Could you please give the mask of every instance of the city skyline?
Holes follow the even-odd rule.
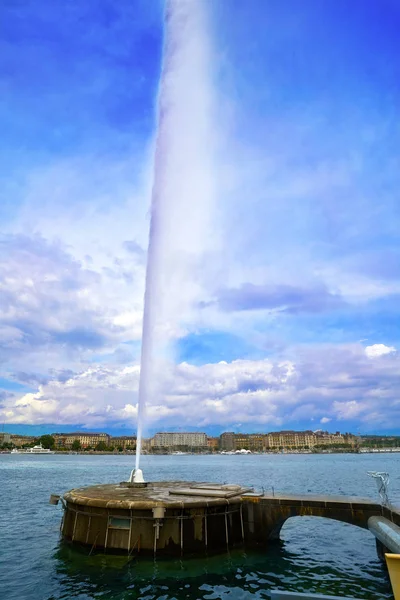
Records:
[[[168,433],[181,434],[189,433],[191,434],[204,433],[209,437],[219,437],[224,434],[229,433],[236,435],[265,435],[288,432],[293,432],[297,433],[306,432],[334,434],[339,433],[345,435],[381,435],[378,433],[373,433],[364,434],[359,431],[332,430],[328,428],[308,429],[288,429],[288,428],[268,430],[256,429],[252,430],[242,429],[234,430],[209,428],[205,429],[193,428],[172,428],[164,429],[156,428],[148,432],[147,438],[151,438],[158,434],[170,434]],[[99,429],[76,429],[67,426],[58,430],[50,425],[24,427],[12,426],[0,432],[0,434],[8,434],[25,435],[35,437],[42,435],[70,435],[74,434],[91,435],[105,434],[111,437],[136,437],[136,430],[130,431],[123,429],[117,431],[105,428]]]
[[[204,31],[194,25],[191,48],[171,79],[172,95],[188,107],[192,98],[203,98],[210,124],[205,142],[210,155],[201,154],[192,172],[185,167],[174,172],[174,183],[192,191],[182,209],[171,215],[164,256],[163,332],[171,342],[155,377],[158,387],[147,407],[145,436],[160,429],[236,430],[323,429],[387,434],[400,432],[399,225],[399,69],[396,54],[400,14],[394,3],[337,2],[255,1],[217,0],[195,4],[204,8]],[[5,92],[0,111],[3,127],[0,145],[2,188],[0,192],[0,423],[6,431],[108,430],[123,436],[135,431],[144,286],[158,90],[162,62],[164,3],[160,0],[122,0],[115,5],[107,0],[70,5],[38,0],[32,5],[2,7],[5,36],[2,54]],[[173,133],[183,147],[189,130],[201,134],[203,122],[178,118]],[[206,77],[200,77],[193,68],[199,49],[210,58]]]
[[[212,452],[232,453],[257,452],[278,452],[284,449],[295,451],[314,452],[369,452],[388,451],[398,452],[400,448],[400,436],[389,436],[375,435],[361,436],[346,432],[330,432],[321,430],[313,431],[307,430],[303,431],[283,430],[284,431],[249,433],[245,432],[237,433],[224,431],[220,436],[210,436],[208,432],[159,432],[148,438],[141,438],[144,453],[168,453],[178,451],[207,453]],[[49,432],[41,436],[26,436],[18,434],[0,433],[0,449],[5,453],[14,448],[25,448],[40,444],[47,448],[60,451],[121,452],[137,452],[137,436],[113,436],[106,432],[75,431],[77,432]]]

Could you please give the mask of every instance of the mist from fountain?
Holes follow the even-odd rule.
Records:
[[[162,70],[158,98],[158,121],[155,148],[143,320],[140,375],[138,398],[136,459],[135,470],[139,470],[146,407],[152,395],[159,394],[154,381],[160,378],[162,369],[156,367],[165,360],[171,340],[177,337],[180,325],[189,315],[190,309],[198,300],[203,270],[201,258],[213,238],[212,217],[214,203],[213,148],[214,130],[211,119],[213,96],[210,75],[212,64],[203,3],[189,0],[167,0],[165,12],[165,35]]]

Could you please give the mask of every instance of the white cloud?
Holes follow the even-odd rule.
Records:
[[[343,402],[338,401],[334,401],[333,405],[333,409],[339,419],[344,420],[350,420],[360,416],[361,413],[366,411],[367,405],[364,403],[359,402],[355,400],[352,400]]]
[[[142,299],[136,286],[136,299],[134,293],[135,287],[124,273],[128,272],[143,282],[143,265],[137,265],[127,256],[114,265],[113,269],[96,270],[93,266],[87,267],[68,252],[68,248],[60,242],[50,242],[39,235],[15,235],[9,234],[0,239],[0,291],[2,299],[0,306],[0,353],[4,364],[13,370],[25,370],[28,361],[31,369],[42,363],[41,372],[60,366],[82,365],[93,353],[112,352],[124,341],[140,340],[142,317]],[[71,362],[71,349],[75,357]],[[45,361],[43,352],[48,353]]]
[[[351,339],[350,322],[357,321],[358,309],[400,293],[396,247],[390,260],[380,254],[376,231],[382,239],[392,239],[396,229],[389,187],[391,174],[371,167],[369,146],[364,146],[359,131],[368,124],[371,143],[381,141],[381,123],[366,115],[357,122],[344,117],[337,133],[327,119],[326,103],[313,102],[305,113],[301,105],[270,112],[266,99],[260,112],[258,84],[251,95],[253,59],[236,81],[236,63],[229,64],[229,51],[212,53],[211,28],[202,29],[200,14],[204,3],[195,4],[191,20],[175,21],[175,32],[188,51],[174,55],[164,94],[163,149],[160,171],[163,206],[158,251],[160,281],[155,294],[159,338],[176,339],[190,332],[221,331],[238,334],[259,356],[262,349],[279,354],[279,360],[225,362],[200,367],[183,364],[165,370],[164,390],[149,407],[148,422],[169,424],[256,423],[270,427],[311,417],[325,424],[334,419],[359,419],[391,424],[399,373],[396,348],[381,344],[341,347],[340,340]],[[81,155],[78,147],[68,150],[69,159],[55,159],[44,167],[25,167],[19,180],[8,179],[6,189],[23,191],[22,205],[18,210],[19,192],[8,201],[15,206],[3,228],[8,232],[0,259],[0,355],[7,375],[18,370],[22,382],[35,378],[25,370],[45,374],[49,382],[24,398],[8,398],[5,413],[8,422],[46,422],[101,424],[132,422],[136,415],[137,367],[127,372],[122,366],[135,362],[141,333],[145,266],[153,163],[154,131],[144,139],[127,127],[134,153],[124,144],[123,154]],[[230,311],[217,298],[223,289],[258,292],[247,296],[248,310]],[[334,347],[296,348],[295,344],[317,339],[339,343]],[[243,85],[241,97],[223,92],[228,81]],[[297,292],[294,303],[286,302],[284,292]],[[356,326],[355,339],[372,335]],[[323,311],[336,315],[324,323]],[[310,320],[297,318],[301,307]],[[368,314],[373,324],[376,304]],[[61,370],[73,370],[67,380]],[[365,183],[365,173],[371,173],[371,181]],[[256,294],[260,311],[254,310]],[[217,78],[209,71],[215,65]],[[109,141],[118,141],[115,131]],[[389,410],[381,409],[383,398]],[[190,5],[182,1],[183,12]]]
[[[376,344],[368,346],[365,349],[365,354],[366,354],[368,358],[375,358],[381,356],[382,356],[396,352],[396,348],[391,346],[387,346],[383,344]]]
[[[371,363],[361,345],[312,349],[298,348],[296,361],[258,360],[240,360],[195,366],[187,363],[165,365],[163,388],[150,400],[147,413],[147,427],[152,429],[185,426],[206,429],[213,425],[229,429],[240,423],[243,430],[250,426],[265,431],[288,426],[297,428],[318,419],[322,425],[339,420],[347,423],[350,429],[361,423],[364,431],[383,427],[390,428],[400,420],[400,405],[398,401],[398,382],[400,374],[400,359],[382,356],[380,361]],[[59,423],[61,427],[67,424],[101,428],[124,427],[132,431],[136,428],[139,367],[100,366],[96,365],[62,380],[52,380],[38,387],[36,392],[18,396],[9,396],[3,399],[0,417],[5,423]]]

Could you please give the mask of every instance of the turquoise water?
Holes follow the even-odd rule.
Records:
[[[203,599],[268,599],[271,588],[354,596],[371,600],[392,598],[388,577],[376,555],[375,540],[369,532],[350,525],[328,520],[308,517],[290,519],[282,529],[281,542],[272,545],[267,551],[255,553],[236,550],[222,556],[199,559],[170,560],[130,559],[99,554],[88,558],[86,551],[78,551],[59,542],[61,507],[48,505],[50,493],[61,494],[74,487],[105,482],[118,482],[127,478],[134,463],[134,457],[116,456],[53,455],[45,456],[0,455],[0,598],[10,600],[56,600],[67,599],[142,600]],[[391,476],[390,496],[395,501],[400,500],[399,454],[372,455],[144,456],[141,465],[147,480],[181,479],[249,484],[259,489],[304,493],[326,493],[360,495],[377,499],[376,483],[365,474],[368,470],[388,471]]]

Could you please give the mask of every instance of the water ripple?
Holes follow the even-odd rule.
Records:
[[[61,508],[48,505],[49,493],[62,493],[74,487],[124,479],[131,471],[133,458],[123,456],[59,456],[26,458],[8,455],[0,455],[0,529],[2,533],[0,549],[0,588],[6,600],[120,600],[227,599],[232,600],[269,598],[271,588],[354,596],[371,600],[386,600],[391,597],[388,577],[376,555],[374,538],[369,532],[343,523],[310,517],[293,518],[286,522],[281,534],[282,542],[273,545],[264,553],[253,553],[235,550],[224,556],[182,560],[139,560],[100,554],[92,556],[59,543]],[[397,456],[345,455],[278,456],[143,457],[143,469],[147,479],[183,479],[210,480],[232,482],[291,492],[338,493],[376,497],[375,484],[365,475],[368,470],[393,472],[391,493],[400,498],[400,479],[397,475]]]

